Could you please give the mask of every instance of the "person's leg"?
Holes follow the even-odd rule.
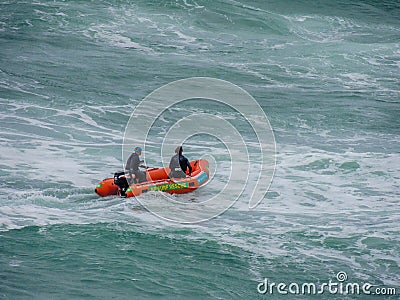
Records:
[[[145,182],[146,180],[146,173],[141,171],[140,171],[138,175],[139,175],[138,181],[139,179],[139,183]]]

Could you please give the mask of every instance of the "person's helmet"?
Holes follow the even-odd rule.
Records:
[[[139,147],[135,147],[134,149],[134,153],[138,153],[142,151],[142,148],[138,146]]]
[[[176,146],[175,153],[180,154],[184,151],[183,150],[182,146],[178,146],[177,148]]]

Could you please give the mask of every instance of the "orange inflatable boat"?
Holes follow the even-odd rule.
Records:
[[[147,181],[140,183],[129,185],[123,172],[115,173],[114,178],[107,178],[103,180],[96,186],[95,191],[99,196],[106,197],[104,196],[119,195],[125,197],[131,197],[140,195],[149,191],[161,191],[173,194],[178,194],[192,192],[207,182],[209,178],[209,164],[207,160],[198,160],[190,162],[192,169],[191,177],[170,179],[168,175],[171,169],[167,168],[155,168],[146,171],[146,177]]]

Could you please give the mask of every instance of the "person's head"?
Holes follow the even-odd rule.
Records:
[[[138,154],[136,155],[141,155],[142,151],[142,148],[138,146],[139,147],[135,147],[134,149],[134,153]]]
[[[178,146],[177,148],[176,146],[175,153],[181,155],[182,155],[183,150],[182,146]]]

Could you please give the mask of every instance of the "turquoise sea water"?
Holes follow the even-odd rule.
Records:
[[[397,298],[400,293],[400,145],[400,4],[395,1],[178,1],[1,1],[0,10],[0,299],[243,299],[290,298],[294,295],[259,295],[256,287],[265,277],[274,282],[323,283],[335,279],[338,272],[346,272],[348,281],[397,288]],[[97,182],[122,168],[121,149],[125,127],[134,108],[150,92],[172,81],[195,76],[213,77],[229,81],[243,88],[257,100],[270,121],[276,140],[276,172],[269,192],[256,209],[247,209],[247,193],[228,211],[215,219],[195,225],[181,225],[163,221],[141,207],[137,200],[114,198],[101,199],[92,191]],[[226,178],[227,155],[216,140],[193,141],[186,154],[190,159],[214,152],[217,166],[216,181]],[[207,186],[180,200],[194,201],[212,195],[216,188]],[[197,110],[213,110],[208,104],[202,107],[182,106],[170,113],[179,117]],[[218,114],[234,122],[234,112],[218,108]],[[325,293],[324,298],[351,299],[355,296]],[[168,119],[160,121],[155,134],[164,132]],[[252,139],[253,133],[240,129],[244,139]],[[156,193],[145,196],[159,200],[161,196]]]

